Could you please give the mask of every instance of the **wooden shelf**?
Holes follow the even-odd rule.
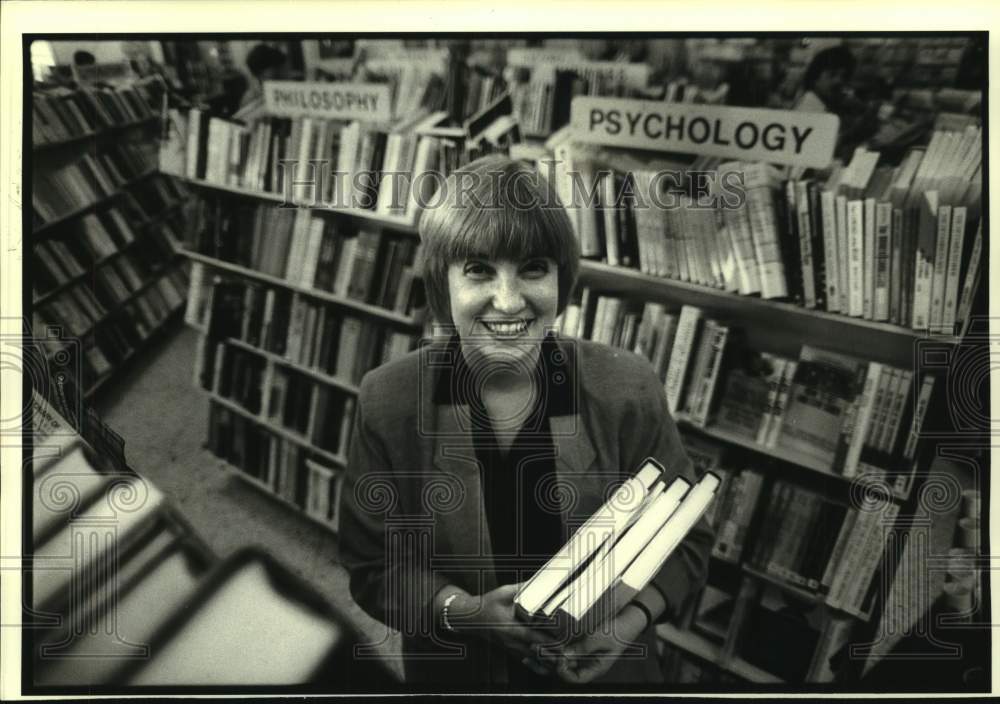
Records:
[[[100,377],[85,390],[84,397],[88,399],[97,394],[110,380],[118,375],[127,363],[133,359],[167,328],[176,320],[185,307],[183,302],[169,312],[157,327],[153,330],[116,365],[106,373]]]
[[[637,270],[585,260],[581,262],[580,284],[596,290],[624,294],[639,300],[652,300],[677,305],[692,305],[703,309],[708,315],[731,321],[745,331],[752,348],[774,351],[796,359],[803,342],[836,351],[856,355],[861,353],[872,360],[907,368],[913,367],[916,343],[922,339],[954,345],[959,341],[956,336],[924,333],[899,326],[810,309],[789,303],[739,295],[703,286],[645,274]]]
[[[290,360],[278,354],[268,351],[237,338],[226,338],[225,343],[248,351],[266,358],[274,363],[294,369],[321,382],[334,387],[347,394],[355,395],[359,394],[359,387],[322,371]],[[201,325],[196,328],[202,331]]]
[[[252,413],[236,402],[222,397],[215,393],[196,387],[208,394],[212,402],[216,403],[246,418],[291,442],[303,447],[337,466],[342,468],[346,466],[346,458],[314,446],[308,439],[293,431],[275,424],[259,415]]]
[[[302,286],[278,277],[252,269],[187,250],[182,250],[182,254],[192,260],[214,268],[257,280],[275,286],[285,288],[316,299],[354,310],[369,316],[382,319],[403,327],[414,328],[422,327],[422,323],[418,320],[387,309],[340,296],[321,290]]]
[[[378,214],[373,211],[355,208],[309,207],[312,212],[322,214],[344,215],[386,229],[415,236],[418,232],[416,224],[408,218]],[[252,189],[220,184],[175,174],[170,174],[177,178],[198,187],[229,194],[258,199],[274,203],[288,203],[283,194],[259,191]]]
[[[295,503],[281,496],[265,482],[226,462],[229,473],[284,506],[293,509],[299,515],[313,523],[335,534],[339,533],[336,526],[326,522],[312,515]]]
[[[41,151],[54,150],[82,142],[92,140],[119,133],[123,131],[151,123],[160,119],[158,115],[152,115],[148,117],[136,121],[105,127],[95,131],[82,134],[51,142],[34,143],[32,147],[35,152]]]
[[[118,187],[113,193],[103,196],[88,204],[79,207],[74,210],[51,221],[38,225],[32,232],[33,236],[38,236],[55,227],[90,211],[105,203],[110,201],[122,194],[124,190],[131,187],[152,175],[158,173],[158,169],[154,167],[140,175]]]
[[[680,413],[677,417],[678,424],[682,427],[702,434],[725,443],[738,446],[769,457],[801,467],[828,477],[849,481],[853,479],[833,472],[830,468],[814,458],[777,447],[769,447],[758,443],[733,432],[717,428],[710,425],[705,427],[696,424]]]
[[[723,647],[716,644],[700,636],[685,630],[680,629],[671,624],[661,624],[656,627],[658,636],[668,643],[700,658],[726,671],[750,682],[766,684],[780,684],[785,683],[782,679],[738,658],[731,658],[728,662],[723,656]]]
[[[98,260],[89,265],[83,273],[73,276],[68,280],[45,292],[33,300],[33,304],[37,306],[42,304],[59,293],[69,288],[86,277],[95,273],[101,267],[139,244],[141,240],[135,239],[127,244],[117,251]],[[131,226],[137,230],[143,230],[152,226],[165,218],[168,213],[180,205],[182,201],[178,201],[167,206],[158,214]]]

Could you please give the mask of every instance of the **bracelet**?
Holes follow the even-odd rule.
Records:
[[[456,629],[451,625],[448,618],[449,608],[453,601],[459,596],[458,591],[449,595],[445,600],[442,607],[441,616],[442,626],[449,632],[455,633]]]
[[[643,630],[653,624],[653,619],[651,611],[641,602],[637,600],[632,600],[634,601],[629,602],[629,605],[636,607],[642,611],[646,617],[647,623]]]

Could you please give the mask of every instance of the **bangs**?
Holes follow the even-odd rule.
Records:
[[[456,223],[454,235],[442,242],[442,258],[449,264],[471,258],[521,260],[540,257],[548,257],[563,265],[569,253],[558,235],[560,230],[553,213],[546,209],[520,209],[500,207],[496,208],[470,208],[465,210],[460,221]]]

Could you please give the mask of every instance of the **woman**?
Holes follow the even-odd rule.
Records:
[[[362,383],[342,495],[341,556],[351,575],[351,593],[368,614],[402,632],[406,680],[462,689],[548,689],[561,683],[612,682],[629,684],[662,681],[651,624],[680,615],[702,585],[713,535],[704,521],[695,528],[652,583],[614,618],[612,633],[596,633],[566,645],[555,642],[553,634],[518,621],[512,600],[521,582],[531,576],[604,501],[612,487],[634,474],[646,457],[655,457],[673,474],[695,479],[654,371],[640,356],[585,341],[557,338],[551,331],[572,290],[578,270],[579,250],[566,213],[549,183],[525,165],[500,157],[485,157],[452,174],[420,220],[425,283],[432,311],[454,334],[369,373]]]

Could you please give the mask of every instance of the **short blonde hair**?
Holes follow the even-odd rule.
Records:
[[[558,314],[564,310],[579,272],[580,248],[567,214],[554,189],[547,179],[528,164],[500,156],[488,156],[476,160],[450,174],[422,213],[418,228],[421,240],[423,274],[429,304],[436,319],[445,324],[452,323],[447,271],[450,265],[471,257],[520,260],[536,257],[549,257],[558,265]]]

